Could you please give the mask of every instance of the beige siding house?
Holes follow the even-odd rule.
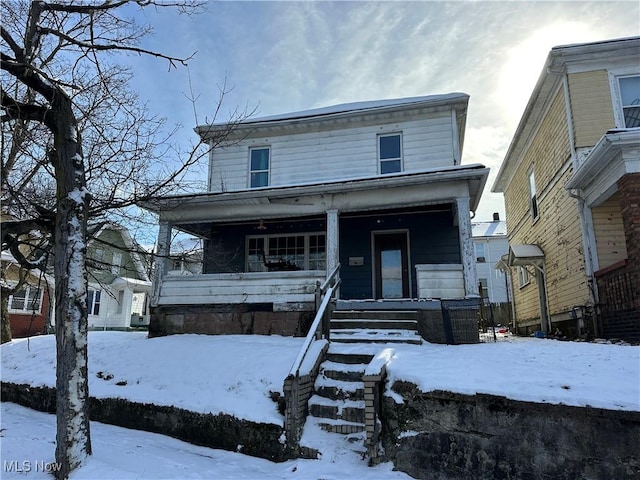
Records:
[[[521,334],[539,331],[575,336],[586,334],[640,340],[640,196],[640,37],[556,47],[551,50],[493,186],[493,192],[504,192],[510,250],[505,262],[512,270],[516,323]]]

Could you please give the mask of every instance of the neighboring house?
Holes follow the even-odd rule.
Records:
[[[502,257],[508,253],[508,246],[506,222],[500,220],[496,212],[493,222],[472,222],[472,232],[475,254],[478,283],[482,285],[483,293],[483,298],[487,298],[490,302],[497,304],[511,302],[508,284],[509,280],[505,272],[495,267]]]
[[[53,317],[54,311],[52,301],[55,297],[53,288],[54,284],[52,278],[38,270],[31,270],[27,274],[24,286],[8,297],[8,311],[12,338],[20,338],[47,333]],[[13,287],[18,284],[21,273],[21,269],[12,255],[6,251],[1,253],[1,267],[3,271],[3,277],[9,286]]]
[[[178,253],[171,253],[169,259],[168,269],[166,273],[168,275],[196,275],[202,273],[202,262],[203,258],[201,250],[200,252]]]
[[[504,192],[510,250],[506,263],[515,270],[512,276],[517,324],[521,333],[543,330],[573,335],[591,334],[640,340],[640,37],[555,47],[551,50],[493,186],[494,192]]]
[[[90,227],[94,232],[88,246],[89,267],[88,272],[89,279],[88,294],[88,324],[90,330],[125,330],[131,327],[147,326],[149,322],[148,310],[149,296],[152,290],[143,253],[124,228],[109,223]]]
[[[227,333],[239,331],[291,333],[303,332],[313,316],[315,287],[339,267],[341,300],[462,298],[478,295],[470,211],[475,211],[489,171],[482,165],[460,165],[469,99],[466,94],[451,94],[347,104],[241,122],[225,144],[211,151],[208,193],[167,197],[143,205],[160,215],[159,258],[167,257],[174,229],[197,236],[204,242],[202,275],[169,277],[164,260],[158,263],[150,330],[152,334],[187,332]],[[200,125],[196,130],[204,141],[214,144],[228,125]]]

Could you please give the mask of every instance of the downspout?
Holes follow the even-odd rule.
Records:
[[[590,216],[585,213],[587,207],[583,198],[570,190],[567,190],[569,197],[573,198],[578,200],[578,208],[580,221],[581,237],[583,245],[585,265],[585,275],[586,275],[592,302],[595,307],[599,302],[599,297],[597,285],[594,281],[595,261],[592,246],[595,246],[595,237],[592,243],[593,226]],[[568,74],[565,70],[562,74],[562,80],[565,103],[565,110],[568,132],[568,138],[570,149],[573,171],[576,172],[579,166],[576,151],[574,135],[574,129],[570,99],[570,94],[568,82]]]

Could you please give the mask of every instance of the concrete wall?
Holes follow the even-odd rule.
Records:
[[[489,395],[465,395],[442,392],[421,393],[412,384],[396,382],[392,388],[404,397],[406,403],[398,405],[388,396],[384,403],[383,432],[387,459],[394,462],[395,468],[419,479],[444,480],[554,479],[559,480],[592,479],[625,479],[640,478],[640,460],[637,449],[640,444],[640,412],[615,411],[516,401]]]

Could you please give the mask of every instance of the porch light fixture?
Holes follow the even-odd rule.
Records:
[[[264,223],[264,220],[260,220],[259,223],[258,227],[257,225],[257,230],[266,230],[267,228]]]

